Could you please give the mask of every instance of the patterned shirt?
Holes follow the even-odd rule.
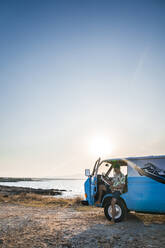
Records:
[[[120,186],[121,184],[125,184],[125,177],[123,173],[122,175],[121,171],[119,174],[114,173],[114,176],[112,182],[113,180],[113,186],[114,188]],[[122,189],[118,190],[122,193],[123,190]]]

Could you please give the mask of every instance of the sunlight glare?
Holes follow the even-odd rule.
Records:
[[[111,155],[113,149],[112,145],[109,140],[108,138],[101,136],[97,136],[99,137],[95,137],[91,140],[90,147],[90,151],[93,156],[97,157],[102,156]]]

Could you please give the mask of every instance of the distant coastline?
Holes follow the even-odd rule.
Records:
[[[12,182],[27,181],[34,181],[34,180],[33,178],[20,178],[6,177],[0,177],[0,182]],[[37,180],[38,180],[40,179],[34,179]]]
[[[85,180],[82,178],[59,178],[61,177],[55,178],[26,178],[20,177],[22,178],[8,177],[0,177],[0,182],[14,182],[29,181],[37,181],[52,180]]]

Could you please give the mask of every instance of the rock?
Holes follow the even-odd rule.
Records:
[[[117,235],[113,235],[112,238],[112,239],[116,239],[116,240],[120,239],[120,236],[116,234]]]
[[[53,189],[38,189],[25,187],[5,186],[0,186],[0,194],[1,194],[6,197],[9,195],[17,195],[23,193],[32,193],[44,195],[61,195],[63,191],[67,191],[65,190]]]

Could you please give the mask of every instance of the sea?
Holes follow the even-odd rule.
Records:
[[[62,192],[62,195],[56,196],[54,196],[59,198],[62,197],[67,198],[82,197],[84,197],[84,184],[85,180],[83,179],[43,179],[39,180],[27,181],[9,182],[0,182],[0,185],[12,186],[23,187],[29,187],[39,189],[37,188],[44,189],[52,189],[67,190],[64,192]]]

